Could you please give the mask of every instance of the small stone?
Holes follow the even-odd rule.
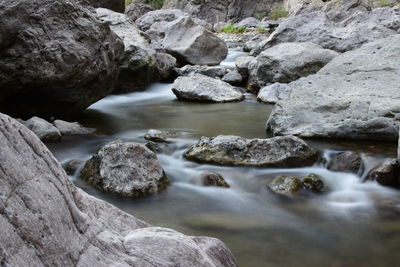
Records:
[[[162,151],[161,149],[156,142],[150,141],[148,141],[145,146],[155,153],[158,153]]]
[[[320,193],[324,191],[325,189],[325,187],[321,177],[315,174],[310,174],[304,178],[303,182],[303,186],[308,190],[315,193]]]
[[[205,174],[203,177],[203,185],[208,186],[224,187],[229,188],[230,186],[220,174],[216,172],[212,172]]]
[[[144,139],[145,139],[149,141],[165,143],[171,143],[173,142],[167,139],[167,138],[176,136],[176,133],[172,131],[162,130],[153,129],[149,129],[147,133],[144,135]]]
[[[47,121],[41,118],[37,117],[32,117],[32,118],[23,123],[23,124],[38,136],[40,140],[45,141],[56,141],[61,139],[61,134],[59,130],[53,125]]]
[[[377,167],[370,172],[369,177],[370,179],[375,180],[380,184],[383,185],[394,185],[398,183],[399,183],[400,168],[400,164],[398,160],[396,159],[387,159]]]
[[[276,193],[283,194],[288,194],[295,193],[301,189],[302,182],[299,178],[292,176],[278,176],[268,185],[269,189]]]
[[[95,129],[91,128],[88,128],[83,126],[77,122],[68,122],[61,120],[55,120],[53,123],[56,128],[60,131],[62,135],[84,135],[91,134],[95,132]]]
[[[358,173],[362,165],[362,160],[359,154],[355,152],[350,151],[346,151],[335,156],[328,162],[328,164],[327,168],[332,171],[345,172],[354,173]]]

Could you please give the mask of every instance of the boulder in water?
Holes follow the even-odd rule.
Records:
[[[336,155],[328,161],[327,168],[332,171],[346,172],[353,173],[358,173],[362,166],[362,160],[359,154],[355,152],[351,151],[345,151],[347,152],[343,152]]]
[[[232,70],[228,72],[228,73],[223,76],[222,81],[226,82],[232,85],[237,86],[243,83],[243,78],[239,71],[235,70]]]
[[[92,128],[88,128],[83,126],[77,122],[69,122],[61,120],[55,120],[53,123],[56,128],[60,131],[62,135],[85,135],[94,133],[96,130]]]
[[[304,178],[303,181],[303,186],[308,190],[314,193],[322,193],[324,190],[325,192],[325,187],[324,183],[321,178],[321,177],[315,174],[310,174]]]
[[[229,188],[230,186],[225,180],[223,177],[223,176],[216,172],[209,172],[202,176],[203,181],[203,185],[208,186],[212,186]]]
[[[400,181],[399,177],[400,173],[400,164],[398,160],[396,159],[387,159],[384,161],[370,172],[369,177],[370,179],[375,180],[380,184],[385,185],[395,185],[399,183]]]
[[[225,76],[228,72],[228,68],[224,66],[210,66],[190,65],[186,65],[180,68],[176,68],[175,70],[178,76],[191,76],[197,73],[200,74],[208,76],[214,78],[221,78]]]
[[[45,141],[56,141],[61,139],[61,133],[59,129],[49,122],[41,118],[37,117],[32,117],[32,118],[22,123],[24,124],[24,125],[38,136],[40,140]]]
[[[261,88],[258,93],[257,98],[259,101],[270,104],[274,104],[283,99],[287,98],[289,95],[290,91],[290,87],[288,84],[280,83],[275,83]]]
[[[292,176],[279,176],[275,178],[274,178],[268,186],[268,188],[272,191],[276,193],[283,194],[292,194],[297,192],[301,189],[302,183],[300,179],[296,177]]]

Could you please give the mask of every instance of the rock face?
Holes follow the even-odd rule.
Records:
[[[171,9],[173,10],[158,10],[147,13],[139,19],[136,22],[140,29],[148,35],[152,41],[152,45],[158,49],[164,49],[183,63],[188,63],[196,65],[218,65],[227,55],[227,47],[225,43],[212,33],[196,23],[189,15],[179,10]]]
[[[355,152],[349,151],[345,151],[347,152],[340,153],[332,158],[328,163],[327,168],[330,170],[334,171],[347,172],[354,173],[358,173],[360,169],[362,166],[362,160],[359,154]]]
[[[349,7],[339,6],[338,11],[333,7],[327,11],[321,10],[317,10],[309,12],[305,12],[289,18],[281,23],[276,30],[266,41],[261,43],[257,49],[252,53],[257,53],[280,43],[289,42],[312,42],[318,44],[322,47],[340,52],[344,52],[358,48],[365,43],[392,35],[400,32],[400,11],[395,8],[381,8],[373,9],[369,11],[362,7],[360,11],[360,1],[351,1],[354,5]]]
[[[324,49],[318,45],[311,43],[282,43],[266,50],[250,62],[248,66],[249,74],[248,88],[254,91],[258,91],[259,88],[268,84],[277,82],[284,83],[288,83],[317,72],[331,60],[338,55],[338,53],[327,49]]]
[[[385,185],[395,185],[399,183],[400,181],[399,177],[400,173],[400,164],[398,160],[396,159],[387,159],[380,165],[374,169],[370,172],[369,177],[370,179],[375,180],[380,184]]]
[[[154,11],[154,8],[151,6],[147,4],[140,2],[133,2],[127,6],[125,12],[125,13],[132,21],[136,21],[137,19],[141,17],[145,14],[151,11]]]
[[[125,266],[236,266],[234,257],[222,242],[214,238],[202,237],[190,237],[169,229],[154,227],[125,213],[111,205],[90,196],[74,186],[68,179],[62,168],[47,148],[31,132],[11,118],[0,114],[0,225],[0,239],[1,261],[7,266],[108,266],[112,265]]]
[[[149,42],[145,39],[140,31],[136,26],[126,15],[114,12],[110,10],[102,8],[97,8],[96,12],[101,19],[110,23],[111,29],[123,40],[125,47],[125,51],[117,82],[116,88],[113,92],[122,93],[144,90],[146,86],[152,82],[159,80],[158,66],[157,62],[156,53],[154,49],[149,48]]]
[[[126,143],[119,141],[115,141],[101,148],[85,165],[80,174],[80,177],[99,189],[119,195],[123,197],[134,198],[156,193],[160,192],[166,188],[169,182],[155,154],[143,145],[136,143]]]
[[[124,13],[125,11],[125,1],[123,0],[88,0],[88,1],[93,7],[98,8],[104,8],[115,11],[115,12]]]
[[[57,128],[52,124],[45,120],[38,117],[33,117],[22,124],[24,124],[24,125],[38,136],[40,140],[45,141],[56,141],[61,139],[61,134],[59,129]]]
[[[46,0],[39,1],[20,0],[0,2],[0,110],[16,116],[28,117],[35,115],[43,117],[60,116],[67,114],[80,112],[92,104],[110,93],[118,74],[119,62],[123,54],[123,43],[110,29],[108,25],[99,21],[90,8],[86,8],[74,0],[62,0],[58,1]]]
[[[272,180],[272,181],[268,186],[268,188],[272,191],[276,193],[283,194],[290,194],[295,193],[301,189],[302,183],[300,179],[296,177],[292,176],[279,176]]]
[[[267,129],[275,135],[286,135],[291,134],[306,137],[312,137],[383,140],[393,141],[398,139],[398,128],[400,116],[400,107],[398,99],[400,98],[400,35],[396,35],[367,44],[359,49],[342,54],[335,58],[316,74],[290,83],[291,92],[289,97],[277,103],[275,110],[271,115],[267,124]]]
[[[186,77],[184,76],[178,77],[175,81],[173,85],[172,92],[176,95],[178,99],[183,100],[191,101],[210,102],[227,102],[240,101],[244,99],[244,95],[238,90],[233,87],[229,84],[218,79],[215,79],[204,75],[198,74],[194,74],[196,75]]]
[[[241,165],[252,166],[275,167],[292,167],[309,166],[316,162],[318,156],[316,151],[311,148],[302,140],[296,137],[292,136],[277,137],[268,139],[248,139],[237,136],[227,136],[222,135],[212,138],[206,137],[202,137],[198,143],[190,148],[184,155],[188,159],[196,161],[221,165]]]

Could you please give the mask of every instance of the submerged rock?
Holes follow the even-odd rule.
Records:
[[[314,193],[321,193],[325,191],[325,187],[324,183],[321,178],[321,177],[315,174],[310,174],[304,178],[303,181],[303,186],[308,190]]]
[[[31,132],[10,117],[0,114],[0,226],[1,262],[9,266],[168,266],[237,266],[234,256],[222,242],[214,238],[204,237],[190,237],[170,229],[154,227],[103,201],[97,199],[77,188],[71,183],[60,165],[43,143]]]
[[[371,171],[369,175],[369,179],[376,180],[379,184],[386,185],[395,185],[399,183],[400,181],[399,177],[400,173],[400,164],[398,160],[396,159],[386,159],[382,164],[378,166]]]
[[[76,173],[80,166],[82,166],[85,162],[84,160],[76,159],[72,159],[62,164],[62,166],[65,171],[67,175],[73,175]]]
[[[24,124],[24,125],[38,136],[40,140],[45,141],[56,141],[61,139],[61,132],[54,125],[47,121],[41,118],[37,117],[32,117],[32,118],[22,123]]]
[[[338,154],[332,158],[328,161],[327,168],[332,171],[346,172],[353,173],[358,173],[362,165],[362,160],[359,154],[355,152],[350,151],[346,151]]]
[[[61,120],[55,120],[53,123],[56,128],[60,131],[62,135],[85,135],[94,133],[96,130],[92,128],[88,128],[83,126],[77,122],[68,122]]]
[[[125,143],[120,141],[116,141],[102,147],[85,165],[80,174],[80,177],[99,189],[116,194],[123,197],[135,198],[151,194],[155,194],[160,192],[166,188],[169,182],[155,154],[145,146],[137,143]]]
[[[211,172],[206,174],[205,174],[202,179],[203,179],[203,185],[208,186],[224,187],[229,188],[230,186],[220,174],[216,172]]]
[[[185,100],[190,101],[213,102],[227,102],[240,101],[244,99],[244,95],[240,91],[233,87],[229,84],[218,79],[216,79],[203,75],[199,74],[195,74],[195,75],[187,77],[182,76],[177,78],[174,83],[172,90],[179,100]]]
[[[310,147],[302,140],[293,136],[288,136],[265,139],[247,139],[242,137],[229,135],[221,135],[212,138],[206,137],[202,137],[198,143],[185,152],[184,156],[188,159],[196,161],[221,165],[240,165],[266,167],[295,167],[308,166],[314,164],[318,157],[318,153]]]
[[[290,194],[295,193],[301,189],[302,183],[300,179],[296,177],[292,176],[279,176],[272,180],[272,181],[268,186],[268,188],[272,191],[276,193],[283,194]]]
[[[33,116],[49,117],[53,116],[57,117],[73,113],[79,113],[95,102],[109,94],[112,90],[118,74],[119,62],[123,54],[124,49],[122,41],[112,32],[107,24],[100,21],[92,11],[92,7],[85,7],[75,0],[44,0],[38,1],[24,0],[0,1],[0,111],[26,118]]]

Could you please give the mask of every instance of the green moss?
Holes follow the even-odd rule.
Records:
[[[374,2],[374,7],[389,7],[394,6],[394,3],[390,2],[392,1],[386,0],[379,0]]]
[[[253,18],[254,17],[259,20],[262,20],[265,16],[266,18],[266,13],[264,12],[257,12],[253,14]]]
[[[269,17],[273,20],[277,20],[281,18],[288,17],[289,13],[283,8],[277,8],[273,10],[272,10],[270,14],[269,13]]]
[[[237,27],[233,24],[229,24],[225,26],[220,29],[220,32],[236,34],[240,33],[244,33],[247,30],[246,27],[242,26],[241,27]]]
[[[259,26],[259,27],[256,28],[256,29],[259,34],[263,34],[267,33],[267,29],[264,27]]]

